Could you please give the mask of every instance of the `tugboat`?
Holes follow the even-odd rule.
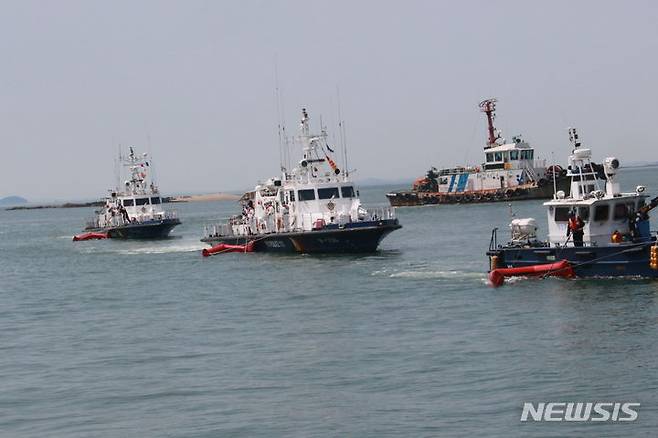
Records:
[[[536,160],[533,148],[519,136],[514,136],[511,144],[501,137],[501,131],[493,127],[497,99],[486,99],[479,104],[480,110],[486,114],[488,125],[488,141],[485,147],[485,162],[478,166],[464,166],[440,169],[432,167],[425,176],[416,180],[411,190],[392,192],[386,195],[392,206],[412,206],[432,204],[442,204],[488,202],[551,198],[554,188],[551,182],[554,178],[558,189],[568,192],[569,182],[564,169],[558,165],[546,166],[545,160]]]
[[[147,153],[136,154],[131,146],[128,157],[120,156],[119,161],[120,165],[128,169],[129,179],[125,180],[123,189],[116,188],[110,191],[110,195],[105,198],[103,206],[87,224],[84,234],[74,237],[74,240],[83,240],[103,238],[144,239],[163,238],[168,237],[172,229],[181,223],[174,211],[165,211],[162,207],[163,200],[159,193],[159,189],[149,177],[150,164]]]
[[[298,253],[359,253],[375,251],[383,238],[393,231],[401,228],[393,208],[366,209],[361,205],[359,194],[347,171],[340,170],[331,156],[333,151],[327,142],[327,131],[321,125],[320,134],[311,133],[308,112],[303,108],[300,127],[302,132],[296,139],[302,146],[302,158],[296,167],[289,171],[282,165],[282,177],[271,178],[243,196],[241,200],[242,214],[231,217],[227,223],[206,227],[205,236],[200,240],[214,246],[218,251],[205,250],[204,255],[235,250]]]
[[[511,239],[506,245],[497,245],[497,229],[493,229],[489,248],[490,270],[489,277],[492,285],[501,285],[507,276],[524,275],[554,275],[572,277],[607,277],[630,276],[646,278],[658,278],[658,248],[655,236],[650,233],[648,213],[658,205],[658,197],[648,201],[644,186],[637,186],[634,192],[621,192],[618,177],[620,163],[617,158],[607,157],[602,166],[591,162],[591,149],[582,147],[575,129],[569,128],[572,150],[569,159],[568,176],[570,180],[571,195],[567,196],[563,191],[557,191],[553,199],[543,204],[547,208],[548,237],[546,241],[537,240],[537,225],[533,218],[515,219],[510,223]]]

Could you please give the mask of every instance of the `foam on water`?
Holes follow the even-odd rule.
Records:
[[[486,279],[486,275],[481,272],[474,272],[454,270],[404,270],[391,272],[387,269],[373,271],[371,275],[376,276],[386,276],[390,278],[403,278],[423,280],[428,279],[444,279],[455,280],[478,279]]]
[[[177,244],[163,246],[159,245],[147,246],[142,246],[129,249],[121,249],[116,252],[123,255],[152,254],[163,254],[170,253],[191,252],[200,251],[208,246],[200,242],[198,243],[184,243],[182,242]]]

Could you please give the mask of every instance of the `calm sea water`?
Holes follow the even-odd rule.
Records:
[[[505,237],[510,209],[504,204],[408,208],[397,210],[404,228],[387,237],[377,254],[361,256],[288,256],[260,254],[231,254],[203,259],[199,239],[204,224],[238,210],[234,202],[180,204],[176,206],[184,222],[169,240],[156,242],[95,241],[71,243],[91,209],[0,212],[0,436],[68,437],[365,436],[655,436],[658,425],[658,281],[613,281],[519,280],[495,290],[486,286],[487,250],[491,227],[498,226]],[[527,401],[640,401],[639,421],[625,424],[520,423],[521,405]],[[626,188],[645,183],[652,194],[658,194],[657,169],[641,169],[622,179]],[[540,201],[514,203],[516,216],[535,216],[545,233],[545,217]],[[361,189],[362,197],[367,204],[385,204],[386,187]]]

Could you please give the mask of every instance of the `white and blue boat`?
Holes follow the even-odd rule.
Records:
[[[241,200],[242,213],[229,218],[227,222],[206,226],[202,241],[216,247],[244,245],[246,251],[302,253],[359,253],[375,251],[384,237],[401,227],[392,207],[368,209],[361,205],[359,193],[347,169],[339,169],[332,157],[333,151],[327,142],[327,132],[322,126],[319,133],[311,132],[309,114],[303,109],[299,136],[294,140],[302,146],[302,157],[296,166],[289,171],[282,163],[282,174],[257,185],[252,192],[245,193]]]
[[[484,149],[484,162],[477,165],[456,166],[438,169],[434,166],[428,170],[425,176],[417,179],[410,190],[393,191],[386,195],[392,206],[412,206],[438,204],[455,204],[508,201],[551,198],[554,192],[553,179],[558,189],[568,192],[569,186],[564,169],[558,165],[548,165],[545,159],[538,158],[533,147],[519,135],[513,137],[511,143],[504,139],[500,130],[494,127],[496,99],[488,99],[481,102],[479,108],[486,114],[488,126],[488,139]]]
[[[620,163],[617,158],[607,157],[602,166],[591,162],[591,149],[582,147],[575,129],[569,128],[572,150],[569,158],[568,175],[570,179],[570,196],[559,190],[551,200],[544,203],[547,212],[548,234],[546,240],[537,240],[537,224],[534,218],[515,219],[510,223],[511,239],[507,244],[499,245],[497,241],[497,229],[493,229],[488,254],[490,261],[490,273],[497,270],[507,275],[528,274],[528,267],[544,266],[536,271],[538,275],[560,275],[555,270],[567,269],[577,277],[608,277],[629,276],[651,278],[658,278],[658,248],[655,235],[650,232],[648,213],[658,205],[658,197],[649,200],[645,186],[637,186],[633,192],[622,192],[619,181]],[[582,229],[582,241],[573,239],[573,234],[568,232],[569,217],[580,218]],[[555,268],[559,262],[565,262],[559,268]]]
[[[108,238],[133,239],[155,239],[168,237],[173,228],[181,223],[175,212],[166,210],[162,208],[163,199],[160,194],[158,187],[150,176],[151,164],[147,153],[136,154],[131,146],[128,156],[119,156],[119,164],[125,171],[119,170],[119,179],[123,173],[128,178],[109,193],[102,206],[88,222],[84,231],[93,235],[103,235]]]

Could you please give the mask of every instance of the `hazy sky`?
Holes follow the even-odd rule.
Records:
[[[274,68],[276,61],[289,130],[296,131],[300,108],[307,107],[315,124],[321,114],[331,133],[336,131],[336,88],[340,87],[343,117],[346,121],[351,166],[360,178],[399,179],[423,174],[429,165],[446,166],[465,162],[481,162],[486,123],[476,107],[480,99],[498,97],[498,124],[507,138],[520,133],[548,158],[552,150],[563,162],[568,149],[566,127],[579,126],[584,144],[593,147],[596,159],[613,153],[625,161],[658,160],[656,137],[658,110],[658,2],[650,1],[321,1],[29,1],[0,1],[0,196],[16,194],[33,199],[76,199],[102,196],[114,182],[113,160],[119,144],[145,150],[149,135],[159,182],[165,193],[197,192],[248,189],[258,180],[279,173]]]

